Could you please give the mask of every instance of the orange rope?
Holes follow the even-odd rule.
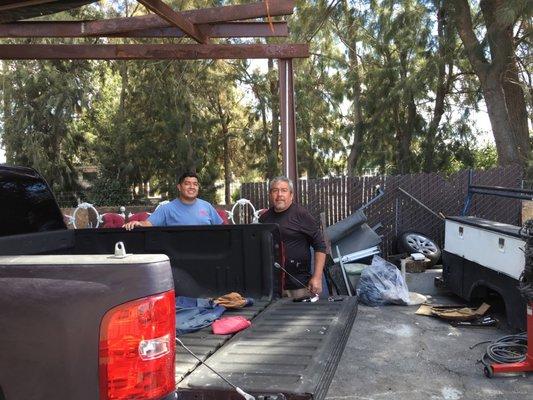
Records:
[[[265,0],[266,9],[267,13],[267,19],[272,33],[274,33],[274,28],[272,18],[270,14],[269,5],[269,0]]]

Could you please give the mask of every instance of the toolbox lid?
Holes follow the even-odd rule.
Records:
[[[445,219],[452,221],[472,226],[479,228],[496,232],[506,235],[513,236],[519,238],[521,237],[520,233],[521,227],[504,223],[493,221],[471,216],[456,216],[452,217],[448,217]]]

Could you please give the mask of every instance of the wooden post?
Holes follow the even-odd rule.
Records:
[[[283,170],[283,174],[289,178],[294,182],[294,186],[295,192],[297,191],[297,180],[298,178],[297,165],[295,113],[294,100],[294,91],[293,70],[292,59],[278,59],[279,73],[280,101],[281,137],[281,142]],[[298,198],[296,192],[294,194],[295,198]]]

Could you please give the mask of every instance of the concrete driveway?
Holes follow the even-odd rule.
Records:
[[[470,349],[469,347],[483,341],[493,340],[512,332],[494,327],[453,327],[448,323],[435,318],[416,315],[417,306],[391,306],[375,307],[360,306],[351,334],[326,398],[330,400],[370,399],[375,400],[450,400],[493,399],[518,400],[533,399],[533,374],[498,375],[488,380],[483,374],[483,365],[477,362],[485,352],[486,344]],[[439,294],[434,303],[456,300]]]

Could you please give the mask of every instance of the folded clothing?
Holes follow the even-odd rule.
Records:
[[[246,298],[235,292],[231,292],[218,298],[214,300],[214,304],[215,303],[229,309],[240,308],[247,306],[255,304],[253,298]]]
[[[245,318],[241,316],[234,316],[230,317],[224,317],[217,320],[212,324],[212,329],[214,334],[221,335],[225,335],[235,333],[245,329],[251,326],[251,322]]]
[[[210,325],[224,313],[225,309],[224,307],[216,304],[212,301],[208,299],[187,297],[183,296],[176,296],[176,329],[177,335],[193,332],[206,327]]]

